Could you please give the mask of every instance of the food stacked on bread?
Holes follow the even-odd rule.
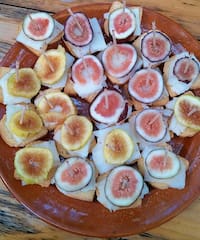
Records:
[[[22,30],[17,39],[39,56],[33,68],[21,68],[17,62],[15,69],[2,68],[0,73],[1,103],[6,104],[6,111],[0,123],[0,131],[2,139],[11,147],[21,147],[16,152],[14,163],[15,168],[14,177],[22,181],[22,184],[38,184],[43,187],[48,187],[51,183],[63,194],[69,197],[91,202],[96,200],[111,211],[132,207],[141,206],[143,198],[151,191],[149,187],[164,189],[171,188],[184,189],[186,180],[186,172],[190,162],[175,152],[170,144],[174,137],[192,137],[200,131],[200,99],[193,90],[200,88],[200,64],[198,59],[192,54],[185,50],[177,54],[173,53],[172,48],[173,42],[165,33],[156,28],[156,23],[152,23],[152,29],[143,32],[141,24],[142,16],[142,7],[130,7],[116,0],[104,16],[104,24],[102,29],[97,18],[90,18],[81,12],[73,12],[68,8],[69,15],[64,25],[57,22],[49,15],[41,13],[28,15],[24,21]],[[63,36],[55,48],[48,45],[57,38]],[[20,39],[30,38],[27,43]],[[55,29],[59,26],[60,31]]]

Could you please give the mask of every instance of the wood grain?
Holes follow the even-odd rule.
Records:
[[[200,0],[189,0],[185,1],[179,0],[161,1],[153,0],[150,1],[146,0],[139,0],[135,1],[131,0],[127,0],[127,3],[132,3],[132,4],[144,6],[157,11],[173,19],[183,26],[188,31],[192,32],[193,36],[200,40],[200,16],[199,12],[200,8]],[[36,10],[42,10],[50,12],[57,12],[66,8],[69,4],[71,2],[70,6],[74,4],[87,2],[89,1],[78,1],[56,0],[49,0],[41,0],[27,1],[24,4],[24,0],[0,0],[0,4],[13,7],[16,6],[21,7],[21,12]],[[88,2],[101,2],[96,0],[91,0]],[[10,12],[12,18],[15,12],[16,11]],[[107,0],[106,2],[114,2],[111,0]],[[8,15],[9,13],[3,12]]]

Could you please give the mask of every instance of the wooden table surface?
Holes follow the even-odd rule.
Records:
[[[76,240],[97,239],[79,236],[60,230],[41,221],[27,210],[19,203],[15,199],[8,191],[0,179],[0,240],[8,240],[12,239],[19,240],[58,240],[69,239]],[[17,33],[17,27],[19,22],[23,19],[26,14],[36,11],[41,10],[53,13],[62,10],[72,4],[86,1],[49,0],[35,0],[31,1],[17,0],[0,0],[0,59],[3,58],[6,53],[15,41],[15,37]],[[155,240],[186,240],[191,239],[196,240],[200,239],[200,196],[186,209],[178,216],[166,223],[156,228],[144,233],[138,235],[121,238],[121,239],[140,240],[150,239]],[[165,15],[176,21],[192,34],[197,40],[200,40],[200,0],[173,0],[169,1],[147,0],[136,0],[134,1],[126,1],[128,2],[147,7]],[[94,0],[92,2],[98,2]]]

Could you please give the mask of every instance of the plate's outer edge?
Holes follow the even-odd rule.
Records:
[[[178,214],[200,195],[199,171],[200,167],[200,146],[198,145],[200,133],[191,140],[187,138],[174,143],[174,148],[182,155],[189,159],[190,165],[187,174],[187,180],[185,189],[181,190],[170,189],[162,191],[154,190],[147,196],[143,199],[143,206],[135,209],[122,210],[112,213],[97,203],[98,202],[90,203],[71,199],[61,194],[52,186],[43,189],[39,186],[26,186],[22,187],[20,181],[16,181],[11,173],[14,171],[13,160],[16,149],[10,148],[0,139],[0,173],[3,180],[6,185],[16,198],[20,202],[33,213],[46,222],[70,232],[86,236],[101,237],[115,237],[126,236],[140,233],[160,225]],[[200,59],[200,45],[188,32],[184,30],[176,23],[166,17],[144,8],[143,24],[150,29],[152,21],[157,20],[157,28],[167,33],[176,43],[180,43]],[[37,58],[19,43],[15,43],[0,64],[0,66],[9,66],[17,57],[20,51],[22,50],[20,66],[32,66]],[[109,8],[110,4],[98,3],[100,4],[87,4],[81,5],[81,11],[87,12],[88,16],[93,16],[95,9],[104,12]],[[67,15],[66,10],[55,15],[56,20],[62,20]],[[80,5],[71,9],[74,11],[80,11]],[[180,38],[179,40],[174,36],[173,32],[177,33]],[[0,112],[1,116],[5,112],[1,106]],[[182,146],[189,146],[187,149]]]

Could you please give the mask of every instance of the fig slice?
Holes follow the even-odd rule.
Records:
[[[80,47],[88,45],[92,40],[93,38],[93,31],[89,21],[87,17],[84,13],[80,12],[77,12],[67,18],[64,29],[64,38],[72,44]]]
[[[123,207],[124,206],[129,206],[136,201],[140,194],[142,190],[144,182],[142,177],[140,173],[135,169],[131,167],[127,166],[120,166],[115,168],[111,171],[107,177],[104,191],[107,198],[114,205]]]
[[[77,157],[71,157],[63,162],[57,169],[54,177],[55,181],[57,187],[64,191],[69,192],[73,192],[78,191],[82,189],[86,186],[88,185],[92,178],[93,174],[93,169],[89,162],[84,159]]]
[[[57,49],[52,49],[48,50],[43,54],[39,57],[35,64],[34,69],[36,72],[36,73],[41,81],[42,84],[49,84],[51,85],[58,82],[61,79],[65,72],[66,68],[66,62],[67,62],[65,50],[60,44]]]
[[[119,78],[124,76],[128,74],[132,69],[136,63],[137,59],[137,53],[135,47],[132,45],[124,43],[120,43],[122,44],[114,44],[110,46],[105,49],[102,55],[102,61],[105,69],[108,74],[114,77]]]
[[[185,126],[193,129],[200,130],[200,97],[190,95],[186,95],[186,94],[178,97],[178,98],[176,101],[174,108],[174,113],[176,118],[181,124]]]
[[[156,30],[151,30],[145,34],[141,41],[141,51],[142,55],[150,62],[153,63],[162,62],[166,60],[169,56],[171,52],[171,51],[172,44],[170,38],[164,33],[160,31]],[[154,46],[154,42],[155,40],[155,44]]]
[[[173,177],[177,174],[180,169],[180,162],[176,155],[172,152],[165,149],[160,149],[162,148],[158,149],[155,149],[151,151],[148,155],[145,160],[145,165],[147,169],[147,170],[152,177],[160,179],[164,179]]]
[[[164,89],[164,85],[163,78],[160,72],[154,69],[147,68],[149,69],[142,69],[136,72],[130,80],[129,79],[128,88],[129,94],[138,101],[145,103],[150,103],[154,102],[160,98],[162,94]]]
[[[125,101],[121,94],[118,91],[109,89],[104,89],[103,91],[99,93],[97,97],[95,98],[91,104],[89,109],[91,117],[96,121],[101,123],[108,124],[112,124],[118,122],[119,119],[124,110],[125,106]]]
[[[21,149],[16,152],[14,161],[15,171],[15,176],[17,179],[21,179],[25,184],[38,184],[43,185],[44,181],[47,180],[49,172],[51,169],[53,165],[53,156],[50,150],[46,148],[34,147],[26,147],[22,149]]]
[[[190,56],[188,57],[179,58],[175,63],[173,71],[174,75],[178,78],[178,80],[188,83],[196,79],[200,72],[200,70],[198,62]]]
[[[113,35],[113,30],[115,33],[116,40],[117,39],[125,39],[135,32],[136,24],[136,19],[134,13],[129,8],[125,7],[126,8],[120,8],[116,9],[109,14],[108,21],[108,27],[110,35]]]
[[[103,88],[104,84],[106,78],[104,74],[104,70],[102,65],[98,58],[93,55],[86,55],[75,62],[72,67],[72,73],[73,86],[78,95],[83,98],[88,96],[91,94],[98,92]]]
[[[45,126],[49,128],[49,129],[53,129],[57,126],[63,123],[68,116],[72,115],[77,113],[77,110],[70,97],[66,94],[57,90],[46,90],[42,92],[41,91],[39,96],[35,99],[35,104],[39,113],[43,120]]]
[[[32,110],[28,110],[24,109],[25,110],[18,111],[15,113],[13,115],[10,119],[9,123],[9,127],[12,133],[13,132],[16,136],[20,137],[25,138],[38,133],[42,129],[43,125],[42,121],[40,117],[36,112]]]
[[[167,127],[163,120],[162,114],[161,114],[159,110],[153,109],[146,109],[138,113],[135,119],[135,127],[137,134],[147,141],[153,143],[161,141],[165,136],[167,131]]]
[[[18,79],[16,79],[16,73],[14,73],[9,77],[7,81],[7,85],[8,93],[13,96],[20,97],[28,98],[30,99],[36,95],[40,89],[41,85],[40,81],[37,76],[34,70],[30,68],[20,68],[18,72]]]
[[[92,135],[93,127],[92,123],[86,117],[78,115],[70,115],[65,121],[61,129],[61,143],[63,147],[67,150],[74,151],[82,148],[89,140]]]
[[[107,163],[112,164],[122,164],[128,160],[131,156],[134,150],[134,146],[133,142],[131,138],[126,131],[123,130],[119,128],[111,130],[107,135],[106,134],[104,145],[104,156]]]
[[[37,13],[32,13],[28,15],[24,18],[23,26],[22,26],[24,34],[29,38],[33,40],[39,41],[44,40],[48,38],[53,34],[55,23],[54,24],[54,19],[48,14],[44,12],[35,12]]]

